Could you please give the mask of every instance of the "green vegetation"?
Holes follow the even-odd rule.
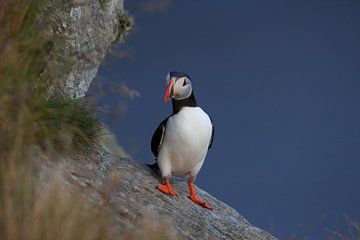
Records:
[[[0,104],[1,108],[0,115],[0,133],[2,137],[0,143],[1,158],[21,159],[33,145],[41,145],[43,150],[52,149],[60,150],[64,154],[84,151],[96,143],[97,139],[101,133],[101,125],[95,117],[94,109],[85,102],[68,98],[59,93],[50,95],[51,88],[60,80],[53,76],[49,76],[46,72],[50,64],[57,65],[52,62],[48,53],[56,38],[50,34],[46,22],[39,20],[39,13],[44,10],[45,1],[41,0],[25,1],[4,1],[0,10],[0,23],[2,27],[0,41]]]
[[[99,2],[102,8],[105,8],[110,1],[111,0],[99,0]]]
[[[90,147],[96,145],[100,135],[102,134],[102,126],[95,117],[94,109],[80,100],[76,100],[66,97],[53,97],[43,101],[38,110],[36,121],[41,128],[40,130],[36,132],[36,143],[41,146],[44,150],[49,147],[47,144],[52,143],[51,149],[55,149],[59,152],[67,152],[74,153],[81,152],[88,149]]]
[[[64,40],[54,33],[58,27],[56,11],[60,5],[65,8],[69,6],[69,1],[49,0],[5,0],[0,2],[0,173],[0,239],[8,240],[32,239],[30,240],[81,239],[93,240],[102,239],[171,239],[171,231],[163,230],[164,226],[159,219],[154,220],[150,218],[138,222],[143,227],[136,229],[119,229],[109,208],[106,197],[97,201],[89,201],[92,195],[100,193],[105,189],[84,188],[66,183],[62,171],[53,159],[59,159],[58,155],[70,157],[68,161],[77,160],[77,154],[85,155],[96,145],[105,142],[107,147],[117,153],[122,155],[122,149],[116,148],[114,139],[103,136],[103,127],[95,117],[95,108],[83,100],[69,98],[55,87],[71,69],[73,61],[61,44]],[[122,29],[128,29],[126,17],[118,32],[120,39]],[[44,178],[38,168],[50,168]],[[123,14],[119,21],[123,21]],[[63,24],[59,27],[68,27]]]
[[[132,27],[134,23],[134,21],[132,17],[126,12],[123,12],[118,15],[118,22],[119,22],[118,27],[119,28],[115,29],[116,34],[117,32],[115,40],[112,42],[115,43],[122,41],[124,37],[129,31]]]
[[[45,0],[24,1],[20,0],[6,0],[0,2],[0,137],[0,239],[109,239],[111,218],[103,209],[89,202],[85,195],[75,194],[67,194],[72,191],[64,191],[58,177],[53,177],[47,181],[40,181],[36,174],[32,159],[54,159],[57,154],[67,155],[80,153],[87,150],[96,144],[102,130],[101,124],[95,117],[94,109],[84,101],[71,99],[59,94],[50,94],[51,87],[58,79],[54,76],[46,75],[46,69],[55,65],[48,53],[56,39],[48,30],[50,23],[40,18],[40,14],[45,10]],[[35,156],[33,149],[43,150]]]

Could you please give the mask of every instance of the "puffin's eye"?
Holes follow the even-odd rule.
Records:
[[[185,78],[183,82],[183,87],[187,85],[187,82]]]

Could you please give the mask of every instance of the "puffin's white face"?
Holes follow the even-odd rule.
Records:
[[[186,76],[178,78],[174,77],[171,78],[169,74],[168,73],[167,80],[167,87],[166,92],[164,96],[164,100],[166,103],[169,99],[173,98],[177,100],[181,100],[190,97],[190,96],[192,92],[192,85],[190,79]]]

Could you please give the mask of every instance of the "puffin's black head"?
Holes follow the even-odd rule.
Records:
[[[168,74],[166,78],[167,84],[166,92],[163,99],[165,103],[166,102],[172,98],[176,100],[182,100],[187,98],[191,96],[192,92],[192,85],[190,79],[190,77],[185,73],[183,73],[179,72],[173,71],[169,73]]]

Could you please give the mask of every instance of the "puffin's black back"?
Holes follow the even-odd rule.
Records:
[[[162,141],[165,133],[166,125],[167,121],[170,116],[169,116],[161,122],[153,134],[151,142],[151,148],[152,152],[156,158],[157,158]]]
[[[197,107],[198,105],[196,101],[194,93],[192,92],[190,96],[188,98],[180,100],[172,99],[172,104],[173,110],[172,114],[161,122],[155,131],[152,137],[151,144],[151,148],[152,152],[157,159],[158,155],[165,133],[166,129],[166,124],[169,118],[176,114],[184,107]],[[190,77],[185,73],[174,71],[173,71],[168,74],[170,74],[170,78],[175,77],[177,78],[186,77],[190,79]],[[155,171],[159,170],[157,162],[153,163],[155,164],[147,164],[149,167]],[[209,143],[209,147],[207,148],[211,148],[213,142],[214,132],[214,127],[212,124],[212,134],[211,139]]]

